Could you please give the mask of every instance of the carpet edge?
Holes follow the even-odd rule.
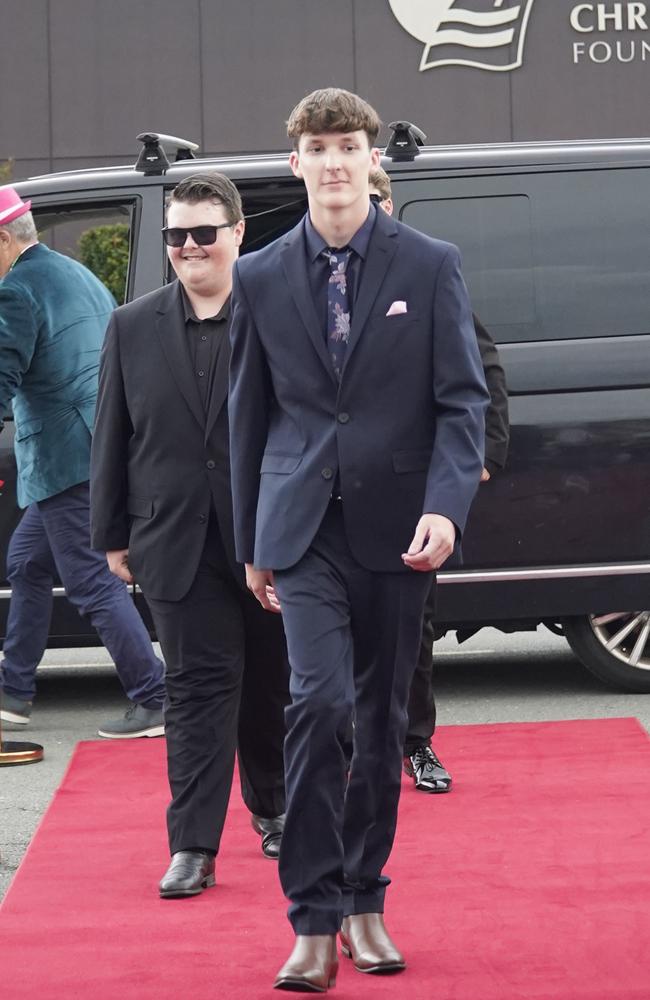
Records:
[[[73,764],[83,744],[93,741],[78,741],[74,746],[58,784],[55,789],[32,834],[15,871],[0,903],[0,915],[6,902],[11,895],[15,885],[17,877],[27,860],[37,839],[38,835],[48,816],[61,790],[67,779]]]

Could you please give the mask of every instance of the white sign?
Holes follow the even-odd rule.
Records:
[[[573,64],[588,62],[593,64],[645,62],[650,61],[650,14],[648,2],[615,2],[577,3],[570,11],[569,22],[578,39],[573,42]]]
[[[419,67],[420,71],[437,67],[451,65],[469,66],[485,70],[501,72],[514,70],[522,65],[527,26],[534,0],[388,0],[391,10],[403,28],[425,45]]]

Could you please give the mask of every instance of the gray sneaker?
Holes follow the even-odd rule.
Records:
[[[450,791],[452,784],[452,777],[437,757],[430,745],[426,744],[414,749],[410,755],[405,756],[403,763],[403,772],[414,779],[416,789],[430,793],[444,793]]]
[[[26,726],[30,720],[32,706],[32,702],[22,701],[4,692],[0,691],[0,720],[3,722],[12,723],[16,725]]]
[[[110,739],[129,739],[143,737],[156,737],[164,735],[164,725],[162,708],[149,710],[138,704],[132,704],[122,718],[109,722],[97,731],[99,736]]]

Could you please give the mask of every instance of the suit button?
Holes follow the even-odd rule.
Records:
[[[339,423],[344,424],[348,423],[350,419],[350,415],[346,412],[339,413],[337,418]]]
[[[198,522],[202,524],[206,523],[207,519],[206,515],[202,514],[198,516]]]
[[[321,475],[323,479],[328,480],[332,479],[333,475],[333,471],[330,467],[326,467],[321,470]]]
[[[215,469],[216,465],[215,461],[211,459],[206,461],[206,467],[210,470],[211,470]]]

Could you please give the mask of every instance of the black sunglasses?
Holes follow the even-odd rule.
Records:
[[[165,242],[167,246],[178,248],[183,247],[187,239],[188,234],[191,236],[195,244],[202,246],[212,245],[216,242],[219,229],[232,227],[232,223],[225,223],[217,225],[202,225],[188,228],[170,227],[165,227],[161,230]]]

